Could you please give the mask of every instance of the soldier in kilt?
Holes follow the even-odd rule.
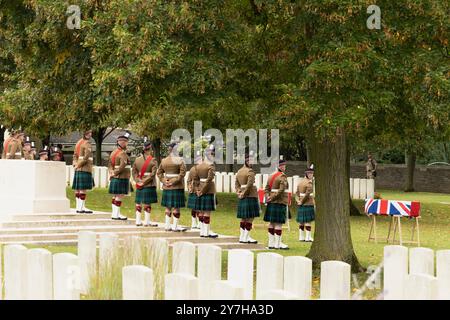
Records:
[[[187,182],[189,195],[188,196],[188,202],[187,207],[191,209],[191,229],[201,229],[203,222],[203,215],[200,220],[199,213],[195,208],[196,202],[198,197],[195,191],[194,181],[193,178],[195,174],[194,173],[197,164],[201,163],[202,159],[199,151],[194,160],[194,166],[190,170],[188,176]]]
[[[6,159],[22,159],[23,155],[23,149],[22,145],[24,140],[24,133],[19,130],[15,130],[13,138],[8,141],[6,152]]]
[[[29,139],[31,138],[27,136],[25,139],[23,146],[23,159],[26,160],[34,160],[34,156],[32,152],[32,141]]]
[[[49,152],[48,147],[49,146],[44,146],[44,148],[39,151],[39,161],[48,161]]]
[[[269,238],[268,247],[270,249],[281,249],[285,250],[290,248],[286,244],[282,243],[282,226],[288,217],[288,191],[289,187],[286,174],[285,175],[286,163],[281,156],[280,158],[277,172],[271,175],[268,180],[265,189],[265,195],[267,207],[264,217],[264,221],[269,222],[268,233]]]
[[[77,143],[74,150],[73,159],[72,163],[75,171],[72,187],[75,191],[76,207],[76,212],[79,213],[92,214],[93,211],[85,207],[85,205],[87,194],[87,190],[92,190],[93,186],[93,181],[92,172],[93,166],[92,147],[90,140],[92,137],[92,130],[87,130],[83,132],[83,136]]]
[[[311,223],[315,218],[313,186],[313,178],[314,172],[313,165],[305,170],[305,177],[299,181],[295,195],[295,198],[298,205],[297,217],[297,221],[299,224],[299,241],[313,242],[313,238],[311,236]],[[304,232],[306,229],[306,238]]]
[[[237,210],[237,218],[241,219],[240,224],[240,236],[239,243],[246,243],[255,244],[258,242],[251,238],[249,234],[252,228],[253,219],[260,216],[260,211],[258,195],[256,186],[254,185],[255,181],[255,173],[252,167],[252,156],[246,153],[244,166],[240,168],[236,175],[235,187],[238,198],[239,198]]]
[[[9,133],[9,135],[5,140],[3,144],[2,156],[1,157],[2,159],[6,159],[6,155],[9,143],[14,139],[15,133],[16,133],[14,129],[10,129],[12,130]]]
[[[136,226],[153,227],[159,226],[158,224],[151,221],[150,217],[152,208],[151,203],[157,203],[156,180],[156,173],[158,165],[157,160],[152,155],[152,146],[151,142],[145,139],[143,149],[142,155],[135,159],[132,169],[133,178],[136,183],[136,195],[135,199],[136,211]],[[145,213],[144,223],[142,223],[141,215],[142,213],[142,205],[144,205],[144,215]]]
[[[183,159],[176,154],[176,149],[177,143],[171,142],[168,147],[169,155],[161,161],[161,163],[157,171],[157,175],[159,179],[163,184],[163,192],[161,205],[165,207],[165,227],[166,231],[173,231],[178,232],[184,231],[188,230],[178,225],[181,213],[180,212],[180,208],[185,206],[184,179],[186,172],[186,167]],[[171,225],[171,219],[173,213],[173,222]]]
[[[109,193],[113,195],[112,202],[112,220],[127,220],[127,217],[121,215],[120,211],[123,197],[129,193],[131,170],[130,159],[126,152],[130,135],[129,131],[124,133],[117,138],[117,149],[111,153],[108,167],[110,178]]]
[[[197,200],[194,208],[199,212],[199,218],[202,222],[200,232],[200,237],[217,238],[219,235],[211,231],[210,227],[211,215],[211,211],[215,211],[216,201],[216,192],[214,180],[215,176],[215,170],[214,159],[215,153],[213,144],[207,151],[205,160],[196,165],[194,172],[194,183],[197,196]]]
[[[55,146],[51,148],[51,161],[62,161],[62,151],[56,146]]]

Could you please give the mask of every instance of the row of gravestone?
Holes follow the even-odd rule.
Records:
[[[375,187],[373,179],[368,179],[350,178],[350,194],[353,199],[360,199],[373,198]],[[216,172],[215,180],[217,192],[222,192],[226,193],[235,192],[235,184],[236,174],[232,173]],[[104,188],[108,187],[109,183],[109,176],[107,167],[94,167],[93,172],[93,177],[95,185],[96,186]],[[255,183],[258,189],[264,188],[267,182],[269,175],[267,174],[256,174]],[[300,178],[299,176],[294,176],[292,177],[288,177],[289,189],[290,192],[295,192]],[[73,182],[74,170],[73,166],[66,166],[66,181],[70,186]],[[161,185],[158,181],[157,188],[161,190]],[[185,183],[185,188],[187,192],[187,183]],[[185,182],[187,182],[187,174],[185,177]]]

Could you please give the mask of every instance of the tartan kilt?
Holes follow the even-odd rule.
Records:
[[[157,196],[156,187],[147,187],[140,189],[136,189],[136,193],[135,202],[137,204],[142,204],[140,203],[146,204],[157,203]]]
[[[195,209],[195,205],[197,200],[197,195],[194,193],[189,193],[187,207],[193,209]]]
[[[112,178],[109,185],[109,193],[112,194],[118,195],[123,194],[128,194],[129,192],[130,183],[129,179],[126,179]]]
[[[202,196],[198,197],[197,198],[195,205],[194,210],[203,211],[215,211],[215,195],[213,194],[203,194]]]
[[[286,222],[287,206],[283,204],[273,203],[269,203],[267,206],[265,214],[263,220],[267,222],[276,223],[280,223],[282,224]]]
[[[93,187],[93,178],[91,173],[89,172],[79,171],[75,171],[72,187],[73,190],[91,190]]]
[[[237,210],[237,218],[244,219],[259,217],[260,215],[260,209],[259,205],[258,198],[257,198],[245,197],[247,198],[239,199]]]
[[[178,208],[185,207],[185,196],[184,189],[172,189],[170,190],[163,190],[162,196],[162,200],[161,204],[163,207],[170,208]]]
[[[302,205],[304,206],[299,206],[297,210],[297,222],[302,223],[300,224],[307,223],[308,223],[315,220],[315,211],[314,206],[306,206]]]

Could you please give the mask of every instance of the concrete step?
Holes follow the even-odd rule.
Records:
[[[31,221],[64,220],[72,220],[79,219],[83,220],[90,219],[107,219],[111,218],[111,213],[105,213],[95,212],[91,214],[80,214],[73,211],[69,213],[55,214],[18,214],[13,216],[12,219],[14,221]]]
[[[0,224],[0,228],[28,228],[32,226],[35,227],[46,227],[69,226],[77,226],[110,225],[131,225],[135,223],[134,219],[129,219],[125,221],[113,220],[110,218],[108,219],[69,219],[51,220],[29,221],[20,221],[4,222]]]

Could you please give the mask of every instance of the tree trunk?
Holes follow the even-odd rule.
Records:
[[[350,229],[350,206],[349,181],[347,173],[347,142],[344,132],[339,132],[336,136],[319,141],[315,138],[309,140],[311,148],[311,154],[315,164],[315,180],[316,208],[315,239],[307,256],[312,259],[314,268],[319,268],[321,262],[331,260],[339,260],[350,264],[353,272],[360,272],[364,270],[359,263],[353,248]]]
[[[161,139],[159,138],[155,138],[153,141],[154,155],[159,163],[161,163]]]
[[[414,190],[414,176],[416,160],[416,153],[414,152],[408,152],[406,158],[407,171],[407,175],[404,192],[413,192]]]
[[[6,129],[4,126],[1,126],[0,131],[0,155],[3,151],[4,137],[4,136]]]
[[[95,162],[96,166],[102,166],[102,146],[104,139],[104,135],[106,131],[106,128],[99,128],[93,131],[93,138],[95,142],[96,146],[95,158]]]

